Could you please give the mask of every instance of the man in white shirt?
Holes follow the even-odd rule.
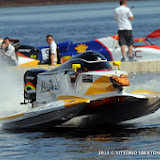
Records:
[[[56,65],[57,63],[57,45],[54,40],[52,36],[53,35],[47,35],[47,41],[50,46],[49,53],[49,58],[48,63],[52,66]]]
[[[129,61],[133,61],[132,48],[133,50],[133,38],[132,27],[131,20],[135,19],[134,18],[134,17],[131,11],[127,6],[127,0],[121,0],[120,2],[120,6],[115,9],[114,12],[114,16],[117,22],[118,26],[119,43],[119,44],[121,47],[122,58],[121,61],[125,61],[125,55],[126,53],[125,48],[126,44],[128,46],[129,56]]]
[[[12,45],[11,44],[11,43],[8,37],[7,36],[4,40],[3,44],[2,45],[2,51],[9,66],[10,65],[17,65],[18,63],[18,59],[15,51],[15,47]]]

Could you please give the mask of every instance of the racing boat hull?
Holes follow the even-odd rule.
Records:
[[[95,122],[93,123],[88,123],[88,125],[99,123],[98,125],[103,125],[103,123],[110,123],[110,124],[124,121],[132,119],[146,115],[150,114],[154,112],[160,108],[160,98],[156,98],[142,99],[131,97],[125,97],[125,100],[120,104],[114,104],[107,107],[108,106],[102,106],[103,108],[104,109],[100,111],[100,110],[94,113],[89,115],[89,119],[91,119]]]
[[[129,120],[143,116],[148,115],[155,112],[156,111],[160,108],[160,98],[156,97],[144,98],[138,98],[130,96],[126,96],[128,97],[123,97],[124,99],[124,101],[119,103],[105,104],[101,106],[98,107],[100,108],[95,108],[91,110],[86,110],[86,106],[80,113],[79,116],[71,119],[63,124],[61,125],[63,126],[90,127],[95,127],[109,125],[117,124],[124,121]],[[79,120],[78,120],[78,124],[76,119],[81,119]]]

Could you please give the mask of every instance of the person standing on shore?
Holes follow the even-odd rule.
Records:
[[[52,36],[53,35],[47,35],[47,38],[46,36],[48,44],[50,45],[49,52],[49,58],[48,63],[52,66],[53,66],[57,64],[57,45],[54,40]]]
[[[8,37],[6,37],[5,36],[4,41],[2,44],[2,50],[5,60],[9,66],[10,65],[16,66],[18,63],[18,58],[15,51],[15,48],[11,43]]]
[[[131,11],[127,6],[127,0],[120,0],[120,6],[115,9],[114,12],[114,16],[117,22],[118,26],[118,32],[119,40],[119,44],[121,48],[122,58],[121,60],[122,62],[125,61],[126,49],[126,45],[128,46],[129,56],[129,61],[133,61],[134,60],[133,57],[132,53],[133,47],[133,39],[132,26],[131,22],[134,18],[134,17]]]

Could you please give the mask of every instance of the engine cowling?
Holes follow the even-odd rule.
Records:
[[[35,101],[36,99],[36,90],[37,80],[37,76],[38,74],[46,71],[47,70],[41,69],[31,69],[33,70],[28,70],[24,75],[24,100],[29,100],[31,103]]]

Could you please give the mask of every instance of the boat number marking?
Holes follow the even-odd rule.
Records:
[[[82,75],[82,82],[87,83],[93,83],[93,75]]]

